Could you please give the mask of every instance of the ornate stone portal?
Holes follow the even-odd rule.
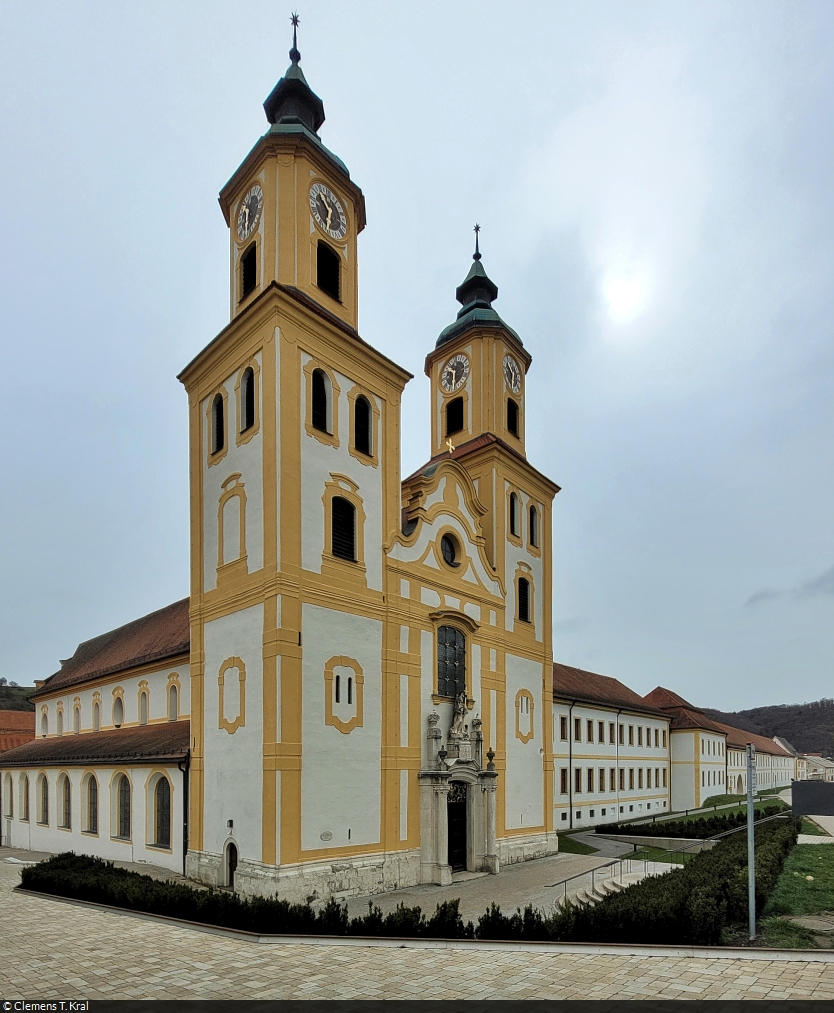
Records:
[[[455,807],[465,800],[465,822],[461,823],[456,808],[453,834],[465,833],[465,841],[453,838],[452,843],[458,862],[469,871],[485,871],[495,874],[500,870],[496,846],[496,772],[491,749],[487,754],[487,766],[483,768],[483,738],[480,718],[472,720],[472,733],[465,721],[468,700],[462,692],[455,701],[453,720],[447,738],[446,748],[442,748],[442,734],[438,726],[439,716],[433,712],[428,717],[426,765],[419,773],[421,800],[421,882],[445,885],[451,883],[449,820],[450,796]]]

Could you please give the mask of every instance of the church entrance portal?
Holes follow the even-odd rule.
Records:
[[[235,843],[229,843],[226,854],[227,860],[227,884],[230,889],[234,890],[235,883],[234,882],[238,859],[238,853]]]
[[[467,785],[459,781],[452,781],[450,785],[447,804],[448,824],[448,862],[453,872],[466,870],[467,842]]]

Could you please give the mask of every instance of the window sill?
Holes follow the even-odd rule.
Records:
[[[172,853],[172,847],[159,844],[147,844],[146,847],[155,851],[159,852],[168,853]]]
[[[84,830],[80,832],[85,836],[98,838],[99,835],[97,831]]]
[[[121,843],[130,844],[132,843],[132,839],[128,837],[114,836],[110,838],[112,841]]]

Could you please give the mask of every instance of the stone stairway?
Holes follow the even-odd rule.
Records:
[[[647,871],[634,871],[621,874],[616,874],[608,878],[594,877],[593,881],[568,894],[567,898],[572,904],[580,906],[595,905],[610,895],[617,893],[639,882],[648,876],[661,875],[674,866],[665,864],[659,868],[656,867]]]

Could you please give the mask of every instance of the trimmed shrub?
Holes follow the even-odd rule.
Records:
[[[652,823],[622,823],[600,824],[595,828],[595,832],[601,834],[625,834],[631,836],[665,837],[695,839],[706,839],[746,825],[747,815],[744,811],[730,814],[700,817],[689,820],[665,820]],[[756,821],[779,814],[785,810],[783,806],[773,805],[754,811],[754,817]]]

